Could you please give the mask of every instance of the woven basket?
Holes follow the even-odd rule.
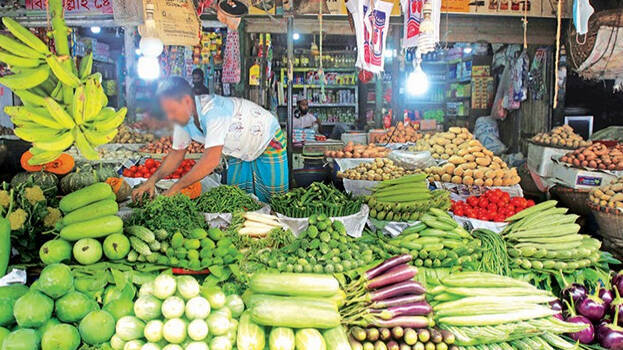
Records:
[[[599,233],[603,239],[604,248],[612,253],[616,258],[621,259],[623,256],[623,212],[612,208],[604,208],[596,205],[587,199],[586,204],[592,212],[599,227]]]
[[[576,33],[575,26],[569,24],[569,29],[567,32],[567,36],[566,40],[567,44],[569,57],[568,62],[573,70],[577,70],[582,63],[587,59],[594,48],[599,28],[603,26],[619,27],[623,26],[623,9],[614,9],[595,13],[589,18],[588,32],[583,43],[578,43],[576,40]]]
[[[559,199],[559,200],[563,206],[569,208],[570,212],[580,215],[589,215],[591,212],[590,208],[585,205],[589,197],[590,190],[580,190],[567,187],[560,185],[555,185],[551,190]]]

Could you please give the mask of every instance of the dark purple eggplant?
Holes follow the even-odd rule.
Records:
[[[569,300],[573,300],[573,304],[577,304],[586,297],[587,293],[586,287],[580,284],[573,283],[562,290],[562,294],[565,299]]]
[[[574,316],[567,318],[567,322],[578,324],[585,324],[589,326],[581,331],[574,333],[568,334],[571,338],[584,344],[588,344],[592,342],[595,337],[595,333],[594,328],[590,320],[584,316],[578,315],[579,316]]]
[[[610,289],[602,288],[600,288],[599,292],[599,296],[603,301],[606,307],[606,310],[609,310],[611,304],[614,299],[614,295]]]
[[[396,256],[389,259],[372,268],[365,272],[365,276],[368,281],[380,275],[386,271],[396,266],[407,263],[412,260],[412,256],[408,254],[404,254],[402,255]]]
[[[598,296],[600,290],[596,289],[594,294],[585,296],[580,302],[575,304],[576,310],[579,314],[584,316],[593,322],[599,322],[603,318],[606,313],[607,308],[603,300]]]
[[[418,295],[407,295],[376,301],[369,305],[370,308],[379,309],[387,308],[397,306],[415,303],[420,302],[425,300],[425,294]]]
[[[619,295],[623,295],[623,270],[622,270],[615,274],[611,280],[612,287],[617,289],[619,291]]]
[[[557,311],[562,311],[563,309],[563,305],[561,301],[557,299],[558,300],[556,300],[549,302],[549,304],[552,310]]]
[[[369,292],[369,301],[373,302],[390,298],[407,294],[423,294],[427,291],[420,283],[410,280],[387,286],[383,288],[372,291]]]
[[[366,283],[365,286],[367,290],[371,290],[383,287],[389,285],[409,280],[416,276],[419,270],[416,267],[405,264],[401,264],[374,278]]]
[[[623,327],[618,325],[619,320],[619,309],[620,308],[616,307],[612,323],[606,324],[604,325],[600,324],[599,333],[599,342],[602,347],[609,349],[623,349]],[[617,298],[619,298],[618,291],[617,292]]]

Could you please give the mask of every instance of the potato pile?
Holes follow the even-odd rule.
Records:
[[[388,129],[386,134],[378,138],[378,143],[398,143],[415,142],[422,138],[422,134],[418,132],[416,128],[412,124],[400,122],[395,126],[393,126]]]
[[[338,178],[345,178],[353,180],[383,181],[398,178],[413,173],[412,171],[405,170],[403,167],[396,166],[392,160],[385,158],[376,158],[373,162],[363,163],[354,168],[336,173]]]
[[[586,147],[591,145],[591,141],[586,141],[579,135],[574,132],[573,128],[568,125],[554,127],[549,133],[540,133],[534,136],[531,140],[532,142],[546,146],[563,147],[576,149],[579,147]]]
[[[387,156],[390,152],[390,150],[386,148],[381,146],[377,146],[372,143],[368,145],[354,144],[351,140],[342,150],[336,151],[327,151],[324,153],[325,157],[338,158],[383,158]]]
[[[619,210],[623,210],[623,177],[620,177],[615,181],[607,185],[598,188],[591,191],[589,195],[589,200],[594,204],[606,208],[614,208]]]
[[[130,129],[127,125],[123,124],[119,128],[119,130],[117,134],[110,143],[124,143],[128,144],[133,143],[145,143],[153,141],[155,138],[153,134],[147,133],[141,133]]]
[[[145,153],[158,154],[168,153],[172,148],[172,137],[168,136],[169,137],[163,137],[156,141],[148,144],[141,148],[140,151]],[[196,141],[192,141],[191,145],[187,149],[188,153],[202,153],[204,149],[203,144]]]
[[[472,137],[471,133],[465,128],[451,127],[448,132],[438,133],[425,139],[417,146],[424,150],[431,150],[434,158],[449,160],[444,165],[431,167],[424,170],[430,175],[428,180],[480,186],[511,186],[519,183],[520,179],[515,168],[510,168],[500,157],[496,156],[489,150],[482,146],[480,142]],[[425,148],[427,144],[429,148]]]
[[[601,143],[596,143],[586,147],[582,147],[566,154],[560,158],[561,161],[572,165],[578,167],[590,168],[604,170],[623,170],[623,144],[618,144],[615,146],[610,148]]]
[[[474,141],[473,135],[465,128],[450,127],[448,132],[444,132],[424,135],[424,138],[418,141],[415,146],[408,149],[411,151],[430,151],[433,158],[447,160],[451,157],[458,154],[459,146],[466,147],[469,141]]]

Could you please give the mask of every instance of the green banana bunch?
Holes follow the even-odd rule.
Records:
[[[128,111],[125,107],[117,110],[107,107],[108,101],[101,84],[103,76],[99,73],[93,73],[93,55],[89,54],[82,58],[78,68],[66,50],[60,51],[57,42],[57,55],[52,54],[44,42],[27,29],[12,19],[5,16],[1,21],[14,37],[0,36],[0,61],[8,65],[14,74],[0,78],[0,83],[10,88],[23,102],[24,106],[9,106],[4,109],[15,125],[14,131],[17,136],[34,145],[30,150],[34,156],[28,162],[33,165],[43,164],[54,160],[65,150],[75,144],[82,155],[89,160],[96,160],[99,156],[95,147],[108,143],[114,138]]]

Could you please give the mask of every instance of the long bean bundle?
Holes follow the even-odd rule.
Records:
[[[482,272],[488,272],[506,276],[510,274],[510,259],[507,251],[506,244],[499,234],[487,229],[479,229],[472,232],[472,236],[481,240],[482,257],[479,263],[478,270]]]
[[[286,193],[272,196],[270,204],[273,210],[289,217],[300,218],[323,214],[332,217],[348,216],[360,212],[362,203],[360,199],[354,199],[343,193],[333,186],[329,186],[318,182],[316,182],[305,188],[297,188]]]
[[[547,304],[556,298],[549,292],[538,289],[527,282],[489,273],[471,272],[461,272],[442,277],[439,285],[429,290],[432,301],[435,320],[440,328],[448,330],[456,335],[456,345],[467,347],[489,344],[485,349],[506,349],[505,345],[511,344],[511,348],[522,349],[513,343],[528,344],[533,340],[541,344],[540,340],[528,338],[544,335],[547,331],[552,335],[577,332],[584,329],[586,325],[569,323],[552,317],[556,313]],[[551,348],[566,348],[554,344],[544,338]],[[531,349],[547,349],[547,347],[538,346]]]
[[[221,185],[201,194],[195,201],[197,207],[199,211],[207,213],[232,213],[239,210],[248,211],[252,211],[260,209],[261,205],[248,194],[238,187],[226,185]]]

